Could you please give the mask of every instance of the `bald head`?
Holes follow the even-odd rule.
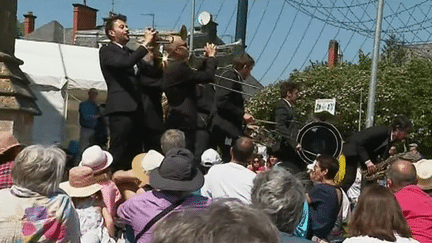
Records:
[[[236,162],[245,166],[247,166],[248,163],[252,156],[254,149],[254,145],[253,140],[247,137],[239,137],[235,142],[231,149],[231,152],[232,160]]]
[[[417,177],[416,170],[413,164],[409,161],[401,159],[400,159],[391,165],[387,172],[387,177],[390,189],[395,192],[396,191],[400,190],[402,187],[410,185],[416,185],[417,183]]]
[[[183,60],[189,57],[189,53],[187,44],[180,36],[174,35],[172,37],[172,42],[169,44],[165,45],[164,49],[166,50],[169,55],[170,58],[173,58],[177,60]]]

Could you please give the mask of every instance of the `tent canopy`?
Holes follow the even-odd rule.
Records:
[[[87,90],[91,88],[95,88],[102,91],[106,91],[107,87],[100,69],[98,49],[94,48],[84,47],[46,42],[40,42],[17,39],[15,45],[15,56],[25,61],[21,68],[37,85],[48,86],[54,87],[61,90],[67,80],[67,86],[68,90],[74,89]]]
[[[98,49],[94,48],[66,45],[54,43],[33,41],[17,39],[15,45],[15,56],[25,62],[21,68],[31,82],[30,87],[35,94],[37,99],[36,101],[43,114],[40,116],[36,116],[34,120],[33,131],[33,143],[44,144],[60,144],[66,147],[70,140],[77,140],[79,137],[78,106],[80,101],[87,99],[87,91],[91,88],[95,88],[99,90],[98,103],[104,103],[106,98],[106,93],[107,87],[100,69]]]

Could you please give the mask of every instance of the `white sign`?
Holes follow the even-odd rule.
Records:
[[[334,98],[332,99],[317,99],[315,102],[315,108],[314,112],[317,113],[321,112],[326,111],[332,114],[333,115],[335,115],[335,113],[336,99]]]

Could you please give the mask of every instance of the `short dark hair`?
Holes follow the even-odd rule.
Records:
[[[412,234],[408,226],[408,224],[396,199],[390,189],[385,187],[374,184],[363,190],[360,196],[355,210],[348,227],[349,236],[367,236],[380,239],[381,240],[394,242],[396,241],[395,234],[396,233],[402,237],[411,238]]]
[[[254,65],[255,63],[254,59],[248,54],[246,52],[235,57],[234,58],[232,64],[233,62],[233,67],[237,70],[241,70],[245,65],[248,66]]]
[[[246,167],[254,151],[254,146],[253,141],[251,138],[245,137],[239,137],[235,142],[233,146],[232,145],[233,156],[236,161],[237,162],[239,162]]]
[[[298,90],[300,90],[300,83],[294,82],[289,80],[281,83],[280,88],[280,92],[281,98],[285,98],[287,93],[287,92],[291,92],[297,89]]]
[[[391,126],[393,130],[400,129],[398,130],[409,131],[412,129],[412,124],[410,120],[407,117],[403,116],[397,116],[393,121]]]
[[[391,180],[394,185],[398,187],[402,187],[410,185],[416,185],[417,183],[417,175],[416,170],[414,166],[410,161],[402,159],[398,159],[397,161],[393,163],[387,171],[386,174],[387,178]]]
[[[111,38],[109,34],[109,30],[112,30],[113,27],[115,22],[118,20],[122,20],[122,21],[126,22],[127,20],[126,16],[122,15],[114,15],[110,17],[109,17],[105,24],[105,33],[107,37],[111,40]]]
[[[326,178],[329,179],[334,179],[334,178],[339,170],[339,164],[337,160],[332,156],[323,154],[324,155],[318,155],[316,159],[317,162],[319,162],[319,167],[320,165],[321,169],[327,169],[328,171],[326,175]]]

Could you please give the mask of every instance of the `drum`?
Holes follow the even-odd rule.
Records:
[[[338,130],[330,123],[322,122],[312,122],[303,127],[299,132],[297,139],[298,143],[302,146],[302,150],[299,154],[302,159],[308,164],[313,163],[315,159],[318,154],[324,154],[334,156],[332,157],[337,158],[340,156],[342,149],[342,137]]]

